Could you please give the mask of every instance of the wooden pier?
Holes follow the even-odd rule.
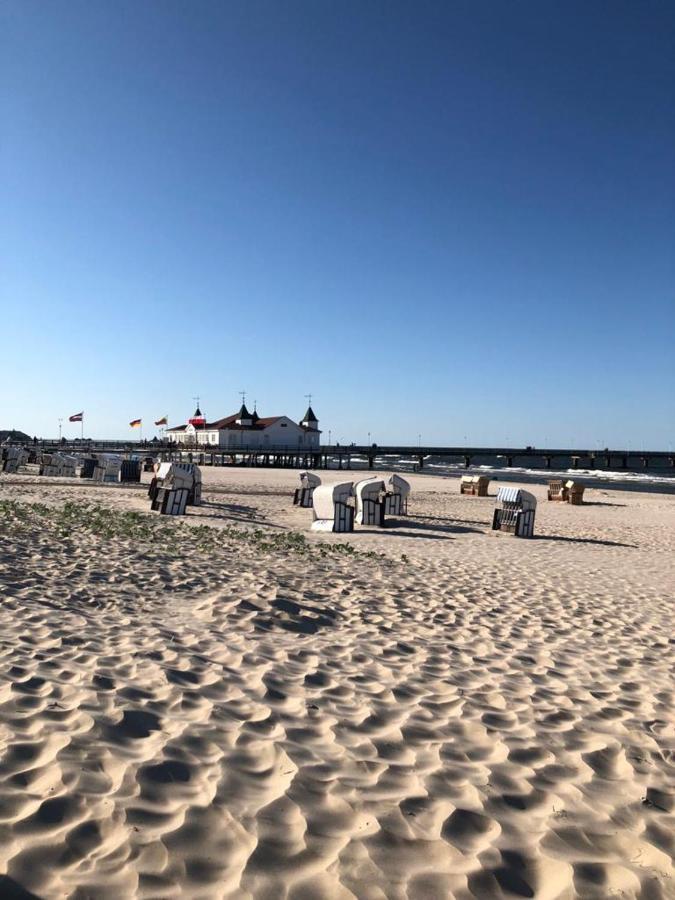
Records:
[[[31,448],[49,450],[59,449],[72,452],[109,452],[132,453],[169,460],[190,459],[204,466],[237,466],[320,469],[333,468],[349,470],[357,459],[360,465],[365,461],[368,468],[387,468],[405,461],[414,469],[423,470],[431,457],[437,462],[469,469],[481,465],[499,466],[507,469],[517,467],[543,470],[572,469],[643,472],[647,470],[675,474],[675,454],[672,450],[570,449],[535,448],[399,446],[355,445],[325,445],[313,450],[282,447],[221,449],[156,442],[100,441],[84,441],[66,442],[40,441]]]

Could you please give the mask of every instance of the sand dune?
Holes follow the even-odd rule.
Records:
[[[489,532],[493,499],[459,497],[456,479],[413,476],[412,516],[389,529],[344,535],[309,535],[310,512],[289,505],[295,472],[204,470],[206,505],[187,515],[185,528],[153,518],[152,535],[125,534],[115,514],[148,509],[142,487],[98,487],[19,476],[0,476],[2,515],[0,634],[0,897],[84,898],[543,898],[675,898],[675,696],[673,628],[675,497],[614,491],[588,491],[589,506],[546,504],[541,487],[535,540],[522,541]],[[84,506],[79,526],[49,513],[73,502]],[[113,536],[85,512],[88,504],[106,507]],[[307,543],[282,542],[291,531],[303,531]]]

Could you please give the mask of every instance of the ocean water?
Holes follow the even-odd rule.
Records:
[[[461,463],[450,463],[446,460],[430,455],[424,457],[424,467],[420,470],[416,461],[404,457],[384,456],[375,458],[375,469],[453,477],[481,474],[489,475],[496,481],[546,484],[549,480],[558,478],[576,480],[590,487],[608,487],[619,489],[675,494],[675,468],[647,469],[643,472],[616,470],[573,468],[564,466],[554,467],[555,458],[550,469],[545,469],[516,466],[508,467],[497,459],[467,468]],[[368,461],[366,456],[353,456],[351,470],[368,470]],[[336,456],[331,462],[330,468],[338,468],[338,462]]]

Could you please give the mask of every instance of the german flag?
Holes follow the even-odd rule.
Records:
[[[154,422],[155,427],[156,426],[164,426],[168,425],[168,416],[165,415],[165,416]]]
[[[136,420],[132,420],[129,424],[131,428],[141,427],[142,423],[142,419],[134,419]]]

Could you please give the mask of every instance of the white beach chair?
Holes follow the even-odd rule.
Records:
[[[0,470],[8,474],[14,474],[18,472],[19,468],[27,464],[29,456],[28,452],[22,448],[9,447],[3,450],[3,461]]]
[[[92,475],[92,480],[103,483],[118,483],[120,479],[120,475],[122,463],[121,457],[111,454],[98,454],[95,466]]]
[[[531,493],[514,487],[500,487],[497,496],[497,507],[494,511],[492,529],[511,533],[519,537],[533,537],[537,500]]]
[[[357,482],[354,489],[356,498],[355,507],[355,524],[382,527],[384,523],[385,506],[384,501],[384,481],[374,476]]]
[[[310,472],[300,472],[300,487],[295,489],[294,493],[293,504],[305,508],[312,508],[312,497],[315,488],[321,485],[321,481],[320,477]]]
[[[386,483],[385,507],[384,511],[386,515],[397,516],[407,514],[407,508],[408,498],[411,489],[409,482],[397,474],[393,474]]]
[[[316,487],[313,493],[313,521],[311,527],[313,531],[346,532],[353,531],[354,523],[353,482],[341,482],[341,483],[322,485]]]
[[[201,506],[201,489],[202,485],[201,472],[198,466],[192,463],[178,463],[164,462],[159,465],[156,476],[152,480],[149,488],[148,495],[153,502],[158,491],[163,488],[174,489],[186,489],[188,493],[187,505]]]

